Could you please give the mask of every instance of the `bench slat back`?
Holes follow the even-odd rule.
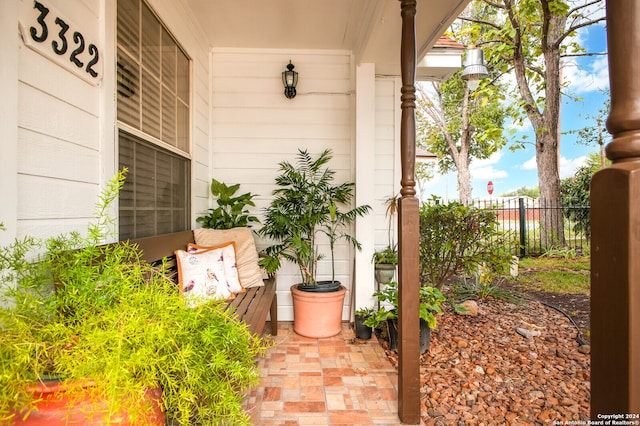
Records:
[[[248,288],[245,293],[240,293],[233,299],[227,302],[227,307],[234,306],[237,316],[248,325],[250,331],[258,334],[262,333],[268,313],[271,312],[272,320],[272,334],[277,335],[277,303],[275,279],[273,276],[266,280],[263,287]],[[169,276],[174,282],[178,283],[177,266],[174,251],[180,249],[186,250],[188,243],[195,243],[192,230],[130,240],[130,242],[138,245],[142,252],[142,259],[152,265],[156,265],[162,262],[163,258],[168,258]]]

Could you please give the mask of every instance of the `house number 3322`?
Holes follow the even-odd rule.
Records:
[[[87,44],[85,36],[72,25],[59,16],[49,8],[39,1],[34,1],[33,7],[37,12],[36,22],[29,27],[27,36],[37,44],[34,48],[57,62],[61,60],[67,60],[77,72],[87,74],[81,77],[92,80],[98,78],[100,71],[99,63],[100,59],[99,50],[95,44]],[[47,40],[51,40],[49,44],[51,51],[47,52],[41,51],[50,49],[46,45]]]

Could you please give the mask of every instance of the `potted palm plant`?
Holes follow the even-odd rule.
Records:
[[[346,290],[335,278],[334,251],[336,241],[344,239],[359,250],[360,244],[346,231],[355,219],[369,212],[369,205],[350,207],[353,196],[354,183],[334,184],[335,171],[326,166],[333,156],[328,148],[315,158],[306,150],[299,150],[295,164],[285,161],[279,164],[280,175],[276,179],[277,188],[273,192],[274,198],[265,210],[264,225],[258,233],[276,242],[265,250],[266,256],[260,261],[268,273],[275,273],[280,267],[283,259],[292,262],[298,267],[301,282],[291,287],[294,309],[294,330],[299,334],[309,337],[328,337],[338,334],[341,329],[342,307]],[[319,251],[319,239],[323,235],[328,240],[331,259],[331,280],[317,280],[318,263],[325,255]]]
[[[86,237],[77,233],[43,240],[27,237],[0,249],[0,398],[0,424],[17,425],[112,424],[131,425],[165,425],[165,412],[174,424],[246,424],[250,421],[240,406],[247,386],[257,383],[259,376],[254,357],[264,351],[264,344],[219,303],[212,302],[193,308],[188,307],[175,284],[142,260],[138,247],[129,243],[103,244],[112,222],[105,214],[124,182],[124,171],[110,183],[98,202],[98,220],[90,225]]]

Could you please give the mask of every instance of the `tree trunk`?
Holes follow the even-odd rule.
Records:
[[[513,60],[515,76],[519,91],[524,101],[524,111],[532,124],[536,137],[536,157],[541,205],[542,209],[540,219],[542,246],[548,248],[557,245],[564,245],[564,230],[560,204],[559,153],[559,125],[561,80],[560,65],[560,37],[565,27],[567,16],[551,14],[548,0],[540,0],[543,14],[541,47],[544,61],[545,99],[541,111],[529,85],[526,69],[525,57],[521,38],[523,30],[516,16],[514,3],[504,1],[514,28],[518,28],[518,33],[514,41],[515,45]],[[545,205],[553,208],[555,209],[544,209]]]
[[[472,194],[471,177],[469,167],[469,162],[462,160],[457,165],[457,173],[458,187],[460,202],[465,205],[469,205],[472,199],[471,194]]]
[[[538,177],[540,192],[540,212],[541,244],[543,248],[550,248],[554,246],[563,246],[565,242],[564,237],[563,215],[562,214],[560,194],[560,183],[558,167],[558,154],[557,143],[549,132],[544,132],[536,138],[541,141],[537,143],[544,147],[537,150],[536,155]]]

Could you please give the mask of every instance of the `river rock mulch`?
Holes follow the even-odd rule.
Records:
[[[421,356],[421,405],[422,419],[426,425],[529,425],[560,424],[573,420],[589,420],[590,382],[590,358],[588,345],[579,345],[576,340],[577,330],[568,318],[556,310],[534,301],[523,304],[513,304],[495,300],[478,300],[479,312],[477,316],[456,315],[450,308],[438,317],[438,328],[432,332],[429,352]],[[388,344],[382,343],[392,363],[397,367],[397,354],[388,350]],[[532,331],[535,337],[526,338],[515,329]]]

